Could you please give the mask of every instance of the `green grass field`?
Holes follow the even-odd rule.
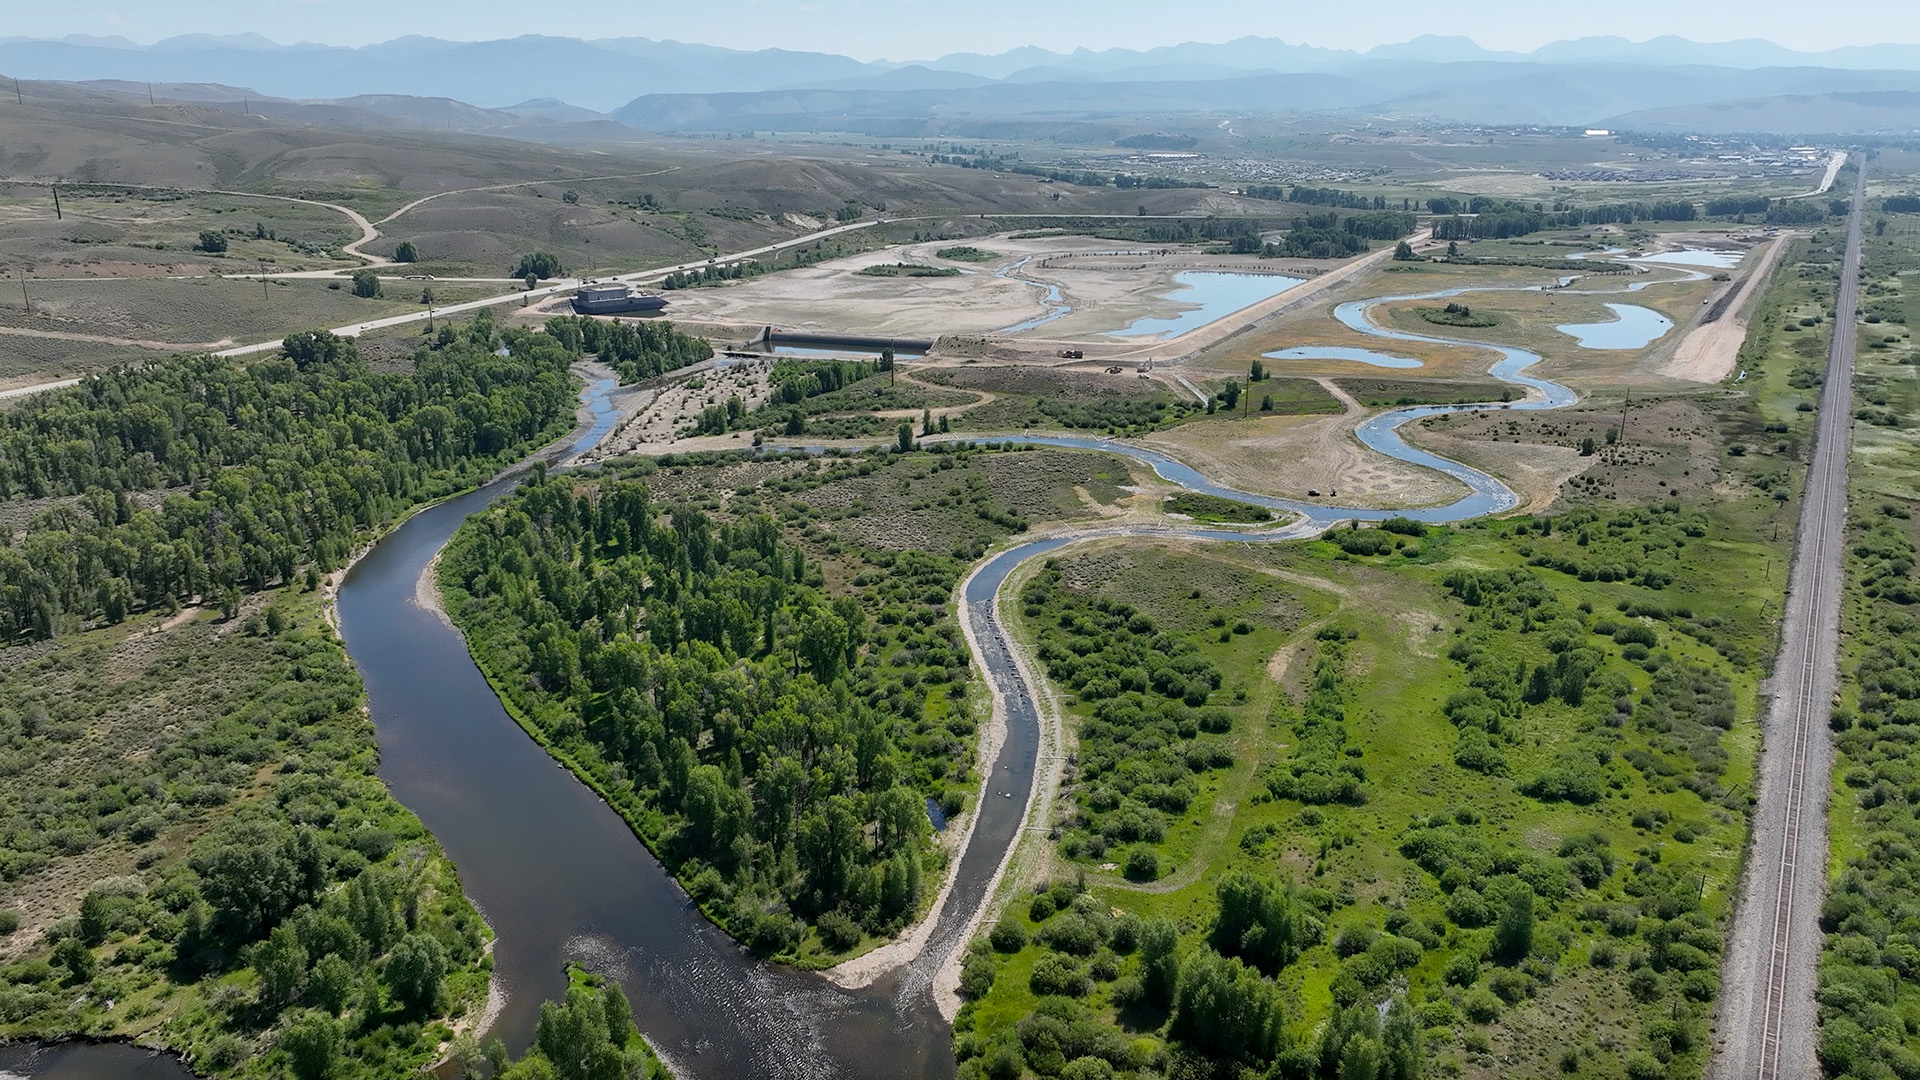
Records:
[[[1404,995],[1423,1019],[1432,1074],[1624,1076],[1628,1060],[1651,1055],[1669,1075],[1697,1075],[1703,1061],[1705,1009],[1714,992],[1712,964],[1661,960],[1660,923],[1684,925],[1710,955],[1728,905],[1745,833],[1745,793],[1756,743],[1755,682],[1772,643],[1760,596],[1727,587],[1755,573],[1772,552],[1737,513],[1699,519],[1704,538],[1685,539],[1685,574],[1668,585],[1643,566],[1646,583],[1591,581],[1528,563],[1556,551],[1614,554],[1508,524],[1432,531],[1380,556],[1351,555],[1334,543],[1224,549],[1109,545],[1058,557],[1049,600],[1026,604],[1022,638],[1041,642],[1071,595],[1123,606],[1198,649],[1222,676],[1206,703],[1232,714],[1232,766],[1200,774],[1188,814],[1167,813],[1161,840],[1089,846],[1070,783],[1059,814],[1053,881],[1083,880],[1104,905],[1144,919],[1167,918],[1195,942],[1214,920],[1216,884],[1232,868],[1293,882],[1323,931],[1278,980],[1295,1002],[1286,1038],[1303,1046],[1336,1004]],[[1528,706],[1491,740],[1467,739],[1443,707],[1505,665],[1455,659],[1487,648],[1504,657],[1551,656],[1542,639],[1564,632],[1598,659],[1584,703]],[[1303,796],[1300,708],[1309,707],[1316,661],[1333,627],[1341,658],[1336,684],[1346,731],[1345,754],[1364,774],[1357,797]],[[967,1007],[958,1025],[962,1058],[978,1062],[1041,1002],[1026,982],[1050,950],[1034,943],[1003,958],[990,990]],[[1512,967],[1485,958],[1490,941],[1465,893],[1499,896],[1502,861],[1540,893],[1533,952]],[[1164,1013],[1129,1005],[1135,961],[1120,956],[1083,1001],[1137,1044],[1134,1068],[1165,1066]],[[1688,750],[1653,719],[1680,681],[1721,678],[1725,733],[1701,734]],[[1539,625],[1505,607],[1471,607],[1444,583],[1462,570],[1484,575],[1516,571],[1539,584]],[[1416,942],[1412,966],[1373,972],[1339,943],[1362,928]],[[1527,794],[1541,778],[1563,768],[1573,753],[1596,785],[1590,797]],[[1595,522],[1644,520],[1614,535],[1621,552],[1661,536],[1657,517],[1598,510]],[[1129,848],[1152,848],[1160,881],[1127,882]],[[1620,646],[1599,636],[1629,624],[1653,626],[1657,647]],[[1446,851],[1456,867],[1491,858],[1493,881],[1436,872]],[[1689,896],[1683,911],[1653,903],[1683,883]],[[1464,766],[1469,742],[1500,761]],[[1068,697],[1070,731],[1092,714]],[[1594,835],[1603,872],[1578,854]],[[1050,924],[1013,914],[1032,936]],[[1659,682],[1659,672],[1702,673]]]

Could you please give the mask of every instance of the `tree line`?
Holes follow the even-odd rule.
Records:
[[[183,356],[103,372],[68,390],[37,395],[0,415],[0,498],[59,499],[0,545],[0,641],[49,637],[88,619],[119,621],[135,611],[206,598],[234,608],[242,591],[284,584],[341,566],[364,534],[420,502],[470,485],[570,424],[575,393],[566,369],[577,354],[554,336],[511,330],[499,333],[481,319],[444,349],[419,351],[406,375],[376,371],[359,358],[351,341],[320,332],[289,336],[279,356],[246,364],[209,356]],[[495,342],[504,342],[510,355],[495,356]]]
[[[1358,193],[1332,188],[1321,188],[1304,186],[1250,185],[1242,189],[1243,196],[1268,201],[1281,201],[1359,210],[1389,210],[1389,200],[1384,196],[1365,196]],[[1400,208],[1408,212],[1412,209],[1411,199],[1402,199]]]
[[[1429,199],[1429,211],[1440,216],[1434,223],[1434,238],[1444,240],[1497,239],[1521,236],[1545,230],[1577,228],[1603,224],[1629,224],[1639,221],[1692,221],[1698,216],[1693,202],[1681,200],[1658,203],[1608,204],[1583,208],[1558,203],[1552,210],[1540,203],[1532,204],[1477,196],[1464,204],[1452,198]]]
[[[616,371],[624,382],[642,381],[711,358],[714,352],[707,340],[681,333],[668,321],[643,320],[629,321],[596,319],[576,316],[559,316],[545,323],[546,334],[574,354],[593,355]]]

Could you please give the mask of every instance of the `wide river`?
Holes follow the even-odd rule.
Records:
[[[950,1077],[954,1071],[949,1028],[932,1004],[930,977],[961,942],[1024,818],[1040,739],[1033,695],[1009,661],[991,599],[1015,567],[1076,537],[1033,540],[996,554],[968,581],[964,599],[989,678],[1008,709],[1009,735],[988,771],[980,815],[927,948],[914,963],[858,992],[757,959],[710,925],[619,816],[555,762],[510,719],[450,624],[414,599],[434,557],[466,517],[509,492],[517,480],[504,480],[419,513],[376,545],[349,575],[339,595],[342,635],[364,679],[381,752],[380,773],[398,799],[420,816],[459,868],[466,891],[497,932],[495,976],[507,999],[491,1031],[516,1049],[530,1043],[541,1000],[565,993],[563,961],[574,957],[622,981],[640,1028],[682,1078]],[[1389,457],[1439,470],[1465,483],[1469,493],[1449,505],[1403,512],[1431,522],[1457,521],[1511,509],[1518,499],[1496,478],[1405,444],[1398,428],[1419,417],[1474,408],[1551,409],[1574,403],[1571,390],[1523,372],[1540,358],[1524,350],[1390,331],[1371,321],[1372,299],[1338,306],[1337,319],[1376,338],[1464,345],[1498,354],[1491,372],[1526,395],[1510,405],[1415,407],[1383,413],[1358,427],[1360,441]],[[1153,529],[1154,535],[1277,540],[1310,535],[1340,519],[1378,520],[1394,513],[1244,493],[1217,484],[1176,460],[1120,440],[1022,436],[1018,442],[1099,450],[1132,458],[1186,487],[1293,512],[1294,522],[1262,531],[1192,528]],[[0,1049],[0,1072],[46,1080],[176,1080],[187,1075],[175,1060],[119,1046]],[[570,449],[590,447],[612,424],[607,381],[598,381],[584,393],[595,422]]]

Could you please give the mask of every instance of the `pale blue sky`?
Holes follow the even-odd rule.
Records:
[[[55,37],[70,34],[122,35],[143,43],[182,33],[258,33],[281,42],[305,40],[356,46],[413,33],[466,41],[537,33],[584,38],[629,36],[668,38],[740,48],[782,47],[843,53],[862,59],[917,59],[958,51],[996,52],[1028,43],[1058,50],[1120,46],[1142,48],[1185,41],[1221,41],[1252,34],[1332,47],[1363,48],[1429,33],[1465,34],[1488,48],[1525,50],[1561,38],[1611,33],[1639,40],[1666,33],[1709,42],[1763,36],[1803,50],[1885,42],[1920,43],[1920,4],[1912,0],[1831,0],[1811,7],[1800,0],[1609,0],[1603,5],[1541,3],[1536,0],[1015,0],[706,0],[694,3],[577,0],[560,4],[513,0],[90,0],[57,4],[43,0],[0,0],[0,35]]]

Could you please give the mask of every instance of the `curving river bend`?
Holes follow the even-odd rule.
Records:
[[[622,981],[640,1028],[680,1077],[950,1077],[954,1071],[949,1032],[928,991],[934,973],[964,938],[1026,815],[1040,740],[1035,697],[1010,660],[992,599],[1018,565],[1086,537],[1120,534],[1112,527],[1032,540],[996,554],[976,569],[962,589],[981,664],[1007,712],[1008,734],[990,768],[977,822],[927,946],[912,964],[857,992],[756,959],[708,923],[622,819],[529,739],[506,713],[449,623],[415,599],[434,558],[464,519],[510,491],[518,479],[507,478],[419,513],[376,545],[351,571],[338,596],[342,636],[363,677],[381,751],[380,773],[398,799],[419,815],[459,868],[466,891],[498,933],[494,978],[507,997],[491,1030],[514,1048],[530,1043],[540,1001],[565,994],[563,961],[573,956]],[[1460,290],[1342,303],[1334,317],[1368,336],[1489,350],[1500,355],[1490,372],[1529,395],[1509,405],[1405,407],[1368,419],[1355,432],[1364,444],[1395,459],[1436,469],[1466,484],[1469,494],[1445,506],[1403,511],[1345,508],[1235,491],[1160,453],[1113,439],[1025,435],[1009,442],[1098,450],[1133,458],[1182,487],[1298,514],[1286,527],[1257,531],[1199,528],[1155,529],[1152,535],[1242,541],[1296,539],[1346,519],[1375,520],[1398,514],[1430,522],[1458,521],[1512,509],[1518,497],[1489,474],[1407,445],[1398,428],[1421,417],[1478,408],[1554,409],[1574,403],[1572,390],[1523,372],[1541,359],[1527,350],[1387,330],[1368,317],[1375,304],[1492,290]],[[173,1080],[186,1074],[174,1060],[111,1046],[0,1049],[0,1070],[52,1080]],[[599,380],[584,392],[594,421],[568,452],[586,450],[611,428],[610,381]]]

